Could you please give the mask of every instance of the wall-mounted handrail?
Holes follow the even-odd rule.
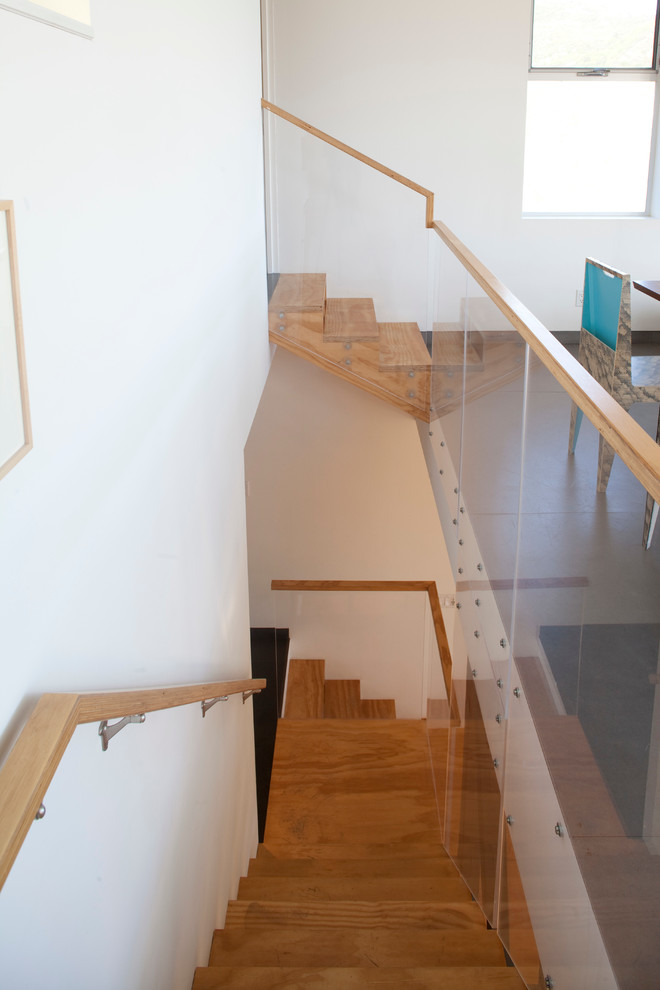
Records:
[[[3,885],[31,825],[38,813],[44,796],[77,725],[177,707],[216,697],[258,691],[266,686],[265,679],[245,679],[139,690],[42,695],[0,771],[0,890]]]
[[[433,224],[434,200],[434,193],[397,172],[369,157],[310,124],[298,118],[272,103],[262,99],[261,103],[263,108],[300,128],[308,133],[389,177],[425,197],[426,201],[426,227],[431,228]]]
[[[330,580],[280,580],[271,581],[271,590],[296,591],[351,591],[366,592],[370,591],[383,592],[426,592],[429,600],[437,645],[442,667],[447,698],[450,705],[452,697],[452,657],[436,584],[434,581],[396,581],[392,580],[370,581]]]
[[[654,499],[660,502],[660,448],[655,441],[588,372],[578,361],[507,287],[488,270],[464,244],[441,221],[434,221],[433,229],[517,331],[568,394],[579,406]]]

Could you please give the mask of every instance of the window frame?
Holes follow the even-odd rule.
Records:
[[[586,85],[605,85],[611,76],[619,81],[647,79],[655,83],[654,103],[645,208],[642,212],[587,211],[571,212],[533,212],[522,210],[523,219],[554,218],[646,218],[652,216],[651,208],[654,200],[654,186],[660,129],[659,125],[660,109],[660,18],[660,0],[656,0],[656,14],[654,36],[654,58],[652,67],[635,69],[610,67],[589,68],[583,67],[536,67],[532,65],[534,19],[536,0],[532,0],[530,7],[530,22],[528,64],[528,86],[530,81],[579,81]]]
[[[660,0],[656,0],[656,11],[653,46],[654,59],[651,67],[616,67],[603,65],[598,67],[572,66],[542,67],[535,67],[532,62],[533,51],[534,20],[536,0],[532,0],[530,12],[530,25],[528,63],[528,70],[530,74],[548,73],[552,74],[563,73],[587,77],[605,77],[611,73],[626,74],[637,76],[641,74],[648,75],[658,75],[658,70],[660,33]]]
[[[0,0],[0,9],[16,13],[29,18],[49,25],[90,40],[94,38],[91,20],[91,3],[90,6],[90,22],[82,21],[67,16],[49,8],[47,0],[43,3],[30,0]]]

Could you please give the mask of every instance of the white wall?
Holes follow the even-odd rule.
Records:
[[[0,484],[0,671],[0,755],[4,755],[38,695],[44,691],[117,688],[244,677],[249,671],[243,448],[267,371],[260,98],[259,0],[95,0],[91,42],[0,9],[0,91],[4,92],[0,196],[15,201],[34,449]],[[79,729],[46,798],[47,817],[34,827],[0,898],[0,983],[29,990],[47,981],[54,988],[99,987],[189,987],[195,965],[206,961],[211,935],[256,843],[251,707],[235,699],[201,719],[198,707],[148,717],[145,726],[129,726],[102,755],[94,726]]]
[[[436,192],[435,213],[552,329],[578,329],[580,312],[575,307],[575,290],[582,284],[585,255],[592,254],[643,279],[657,277],[660,270],[660,219],[522,219],[521,214],[530,0],[464,0],[460,3],[435,0],[333,0],[267,0],[271,51],[270,100]],[[398,227],[401,251],[373,225],[369,210],[375,180],[365,177],[355,194],[355,209],[367,203],[363,226],[372,230],[370,250],[361,249],[366,270],[389,264],[391,277],[402,283],[411,252],[407,220],[399,220],[387,193],[382,194],[383,213]],[[633,322],[637,328],[660,326],[660,311],[654,302],[635,292]],[[423,202],[410,192],[410,208],[417,222],[423,222]],[[342,174],[355,166],[331,164],[329,171]],[[344,239],[348,246],[360,235],[352,233]],[[338,153],[328,151],[325,158],[334,163]],[[326,226],[324,238],[335,236]]]
[[[300,608],[281,593],[270,593],[271,579],[435,580],[441,594],[453,594],[454,582],[414,418],[284,350],[277,350],[246,448],[246,476],[248,484],[248,540],[251,621],[254,626],[286,625],[289,621],[303,651],[313,648],[308,618],[294,615]],[[392,665],[383,681],[383,645],[378,636],[374,618],[373,651],[368,654],[363,641],[359,656],[340,652],[336,634],[317,641],[317,650],[329,649],[326,671],[328,677],[363,677],[365,684],[364,697],[399,697],[404,705],[399,714],[409,717],[421,716],[423,660],[419,639],[407,658],[399,657],[398,671]],[[368,613],[396,609],[401,624],[422,633],[425,603],[414,596],[382,595],[377,603],[369,602]],[[345,612],[336,621],[345,628],[354,621],[343,595],[323,608]],[[392,677],[416,682],[396,690]],[[313,608],[312,599],[302,596],[305,611]]]

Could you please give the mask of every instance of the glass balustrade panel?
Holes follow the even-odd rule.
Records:
[[[437,236],[431,264],[436,276],[432,297],[433,326],[432,441],[425,448],[439,511],[453,564],[456,585],[452,640],[454,667],[452,716],[448,748],[445,831],[446,846],[492,925],[497,923],[503,775],[505,771],[505,738],[521,469],[524,398],[525,348],[521,339]]]
[[[292,712],[294,693],[304,701],[305,692],[312,692],[319,717],[391,717],[420,719],[426,716],[430,659],[426,618],[425,592],[325,590],[274,591],[278,630],[287,630],[290,642],[285,717]]]
[[[530,359],[514,638],[516,661],[514,677],[519,694],[512,697],[507,752],[505,807],[514,822],[507,831],[516,855],[542,965],[568,985],[586,989],[618,986],[624,990],[655,986],[660,956],[653,920],[660,896],[657,802],[658,709],[656,703],[660,633],[660,548],[655,541],[645,550],[646,492],[630,470],[615,456],[606,492],[598,492],[599,432],[584,416],[573,455],[569,451],[572,399],[537,359]],[[653,436],[657,425],[657,404],[638,404],[630,412]]]
[[[273,341],[413,415],[428,419],[430,371],[430,357],[422,334],[427,331],[427,231],[425,225],[426,200],[416,192],[270,112],[264,111],[270,168],[267,186],[269,279],[270,283],[269,327]]]

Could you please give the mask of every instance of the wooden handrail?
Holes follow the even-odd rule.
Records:
[[[394,592],[401,591],[426,592],[429,600],[437,645],[442,667],[446,692],[451,706],[452,692],[452,657],[436,584],[434,581],[394,581],[390,580],[376,581],[328,580],[271,580],[271,590],[306,591],[359,591]]]
[[[518,332],[568,394],[579,406],[654,499],[660,502],[660,448],[655,441],[586,370],[535,316],[476,257],[441,221],[434,221],[433,228],[447,246]]]
[[[433,225],[434,199],[434,193],[397,172],[369,157],[310,124],[298,118],[272,103],[262,99],[261,104],[263,108],[291,123],[315,137],[343,152],[425,197],[426,201],[426,227],[430,229]]]
[[[1,889],[41,804],[44,796],[77,725],[171,708],[224,696],[263,689],[267,684],[264,679],[237,680],[118,692],[51,694],[42,695],[0,771],[0,885]]]

